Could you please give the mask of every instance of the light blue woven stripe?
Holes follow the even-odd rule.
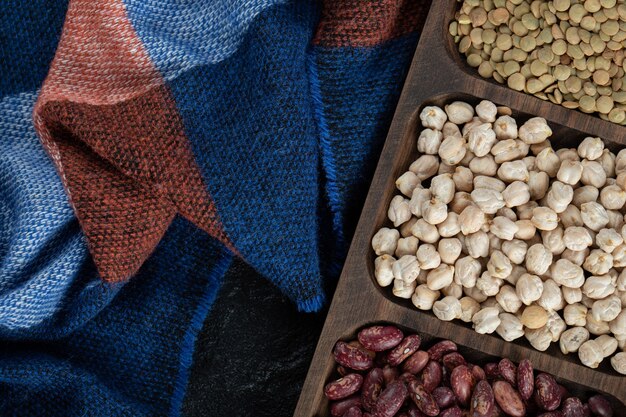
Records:
[[[35,327],[52,318],[59,309],[67,293],[75,282],[88,256],[88,250],[53,164],[42,148],[32,124],[31,114],[37,93],[24,93],[0,99],[0,207],[0,334],[12,338],[29,335]],[[93,283],[82,282],[88,286]],[[97,280],[94,273],[92,279]]]
[[[194,0],[190,1],[170,0],[124,0],[130,20],[143,43],[146,47],[151,58],[165,78],[170,80],[176,77],[182,72],[199,65],[212,64],[225,60],[236,51],[248,28],[255,17],[268,7],[286,2],[286,0]]]

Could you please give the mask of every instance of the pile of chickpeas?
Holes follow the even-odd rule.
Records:
[[[508,342],[524,336],[535,349],[543,351],[557,341],[563,353],[577,352],[582,363],[595,369],[607,357],[617,372],[626,374],[626,252],[624,217],[626,210],[626,149],[614,155],[600,138],[585,137],[576,148],[553,149],[550,139],[553,132],[544,118],[531,118],[518,125],[510,110],[485,100],[474,106],[458,100],[443,107],[427,106],[419,114],[423,127],[417,139],[417,149],[420,155],[395,182],[399,193],[389,202],[388,217],[393,226],[381,228],[373,237],[372,246],[376,254],[375,276],[379,286],[392,286],[394,296],[409,299],[419,309],[432,311],[439,319],[447,321],[458,319],[471,324],[477,333],[496,333]]]

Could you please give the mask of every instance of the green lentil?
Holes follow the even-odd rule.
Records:
[[[535,49],[536,45],[536,39],[530,36],[526,36],[520,39],[520,49],[521,49],[526,52],[530,52]]]
[[[478,72],[482,77],[487,78],[491,78],[494,71],[493,67],[492,66],[488,61],[485,61],[480,64],[478,68]]]
[[[614,107],[614,103],[610,96],[600,96],[596,101],[596,105],[597,111],[604,114],[608,114],[613,108]]]
[[[608,117],[609,121],[613,122],[614,123],[621,123],[625,121],[626,119],[626,112],[622,109],[618,108],[614,108],[609,112]]]
[[[567,51],[567,43],[562,39],[558,39],[552,43],[552,49],[553,53],[560,56],[560,55],[564,55]]]
[[[543,62],[539,60],[534,60],[536,61],[531,62],[530,67],[531,73],[536,77],[538,77],[548,72],[548,66]]]
[[[504,51],[506,51],[510,49],[513,45],[511,36],[506,34],[501,34],[497,36],[496,40],[496,44],[498,48]]]
[[[569,66],[561,65],[557,65],[554,69],[553,74],[556,79],[560,81],[564,81],[568,79],[570,77],[571,71],[570,67]]]
[[[569,18],[572,21],[576,23],[580,23],[583,18],[587,13],[587,12],[584,7],[580,4],[575,4],[570,7],[570,8],[568,12]]]
[[[470,54],[467,58],[467,62],[469,66],[476,68],[481,64],[482,60],[482,58],[477,54]]]
[[[518,72],[510,75],[507,80],[507,83],[508,87],[512,89],[517,91],[521,91],[525,88],[526,82],[525,78],[522,74]]]
[[[558,11],[563,12],[561,11],[566,11],[570,8],[570,4],[571,4],[570,0],[554,0],[553,3],[554,8]]]
[[[586,95],[582,95],[584,96],[580,97],[579,102],[580,108],[583,112],[590,113],[596,110],[596,101],[593,97]]]

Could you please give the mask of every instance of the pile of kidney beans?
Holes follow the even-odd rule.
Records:
[[[535,376],[531,362],[523,359],[517,366],[508,359],[503,359],[498,363],[487,363],[482,367],[468,362],[457,350],[457,344],[448,340],[440,341],[426,350],[420,350],[421,340],[417,334],[405,335],[398,327],[385,325],[368,327],[360,331],[357,340],[346,343],[342,341],[336,343],[333,352],[340,378],[327,384],[324,391],[330,402],[330,414],[335,417],[492,417],[507,416],[518,417],[529,416],[552,417],[612,417],[613,411],[608,400],[600,395],[591,396],[586,403],[573,396],[550,375],[541,372]]]

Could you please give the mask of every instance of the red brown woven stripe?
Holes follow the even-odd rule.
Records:
[[[431,0],[389,0],[375,1],[341,0],[339,1],[324,1],[321,19],[314,40],[314,44],[322,46],[337,47],[370,47],[378,45],[385,41],[399,37],[415,31],[422,27],[427,15]]]
[[[35,109],[34,120],[45,147],[54,160],[86,237],[93,257],[103,279],[112,282],[126,280],[135,273],[155,248],[175,215],[179,213],[233,249],[223,228],[195,161],[173,98],[129,22],[121,0],[106,2],[94,8],[92,1],[71,1],[59,47]]]

